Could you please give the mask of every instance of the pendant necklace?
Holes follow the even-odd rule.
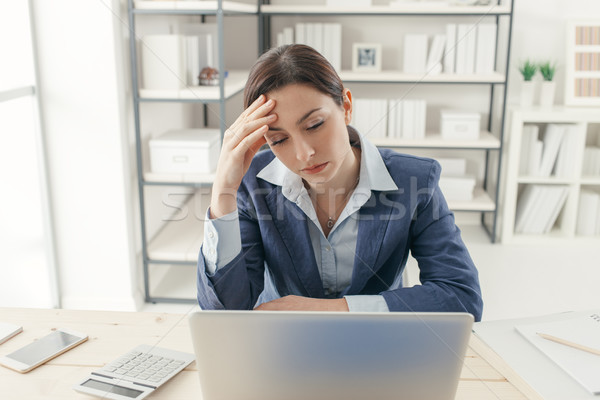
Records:
[[[335,224],[337,218],[336,218],[338,209],[336,208],[334,212],[333,216],[329,215],[325,210],[324,211],[318,203],[316,196],[315,195],[315,199],[314,203],[319,210],[320,210],[322,214],[326,215],[328,219],[326,223],[327,228],[332,229]],[[358,177],[353,187],[346,195],[341,205],[345,205],[349,197],[353,192],[356,188],[359,182],[359,177]]]

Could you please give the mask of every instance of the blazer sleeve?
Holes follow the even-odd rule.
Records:
[[[243,185],[238,192],[238,209],[242,250],[236,257],[225,265],[219,267],[214,274],[207,273],[206,264],[202,248],[199,254],[197,273],[197,297],[199,305],[202,309],[219,309],[248,310],[253,308],[264,287],[264,254],[263,243],[259,226],[251,199]]]
[[[418,200],[409,233],[411,254],[418,260],[421,285],[382,292],[390,311],[430,311],[467,312],[472,314],[477,322],[481,319],[483,306],[477,270],[461,237],[459,228],[455,224],[454,215],[449,209],[438,183],[441,170],[440,164],[434,161],[429,174],[427,190],[420,190]]]

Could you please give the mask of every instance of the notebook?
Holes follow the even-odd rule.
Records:
[[[515,329],[579,383],[593,394],[600,394],[600,356],[542,338],[536,333],[543,333],[596,349],[600,349],[600,310],[578,317],[554,322],[516,325]]]
[[[201,311],[191,314],[189,319],[203,399],[248,400],[328,400],[333,399],[356,400],[374,399],[449,400],[454,399],[473,322],[472,315],[464,313],[392,313],[281,312],[236,311]]]

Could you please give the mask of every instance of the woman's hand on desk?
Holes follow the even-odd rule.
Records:
[[[290,295],[265,303],[261,304],[254,310],[267,311],[349,311],[347,303],[344,298],[338,299],[320,299],[298,296]]]
[[[224,133],[223,143],[216,171],[215,181],[213,188],[211,202],[211,218],[217,218],[234,211],[237,207],[236,195],[243,177],[247,171],[255,154],[266,141],[264,137],[268,130],[268,125],[277,120],[277,114],[269,114],[275,106],[275,100],[266,101],[266,96],[262,95],[248,107]]]

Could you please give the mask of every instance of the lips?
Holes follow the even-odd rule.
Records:
[[[318,164],[302,169],[301,171],[307,174],[315,174],[321,172],[328,164],[328,162],[324,162],[326,163]]]

